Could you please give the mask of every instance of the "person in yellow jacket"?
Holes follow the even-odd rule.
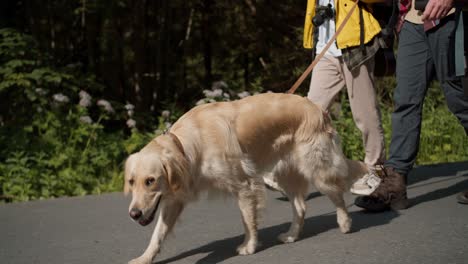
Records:
[[[365,149],[365,162],[371,170],[369,174],[354,184],[351,191],[356,194],[370,194],[377,188],[380,179],[374,173],[377,166],[385,162],[385,151],[384,134],[381,123],[380,111],[374,86],[374,56],[380,46],[378,39],[381,28],[378,22],[364,5],[358,5],[336,40],[315,67],[313,71],[308,95],[308,99],[321,106],[324,110],[328,110],[339,91],[345,87],[347,88],[348,96],[355,124],[361,132]],[[314,54],[319,54],[335,33],[335,25],[341,24],[355,2],[350,0],[308,0],[306,13],[303,44],[305,48],[313,49]]]

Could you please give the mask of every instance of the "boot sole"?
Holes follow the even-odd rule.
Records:
[[[409,200],[405,197],[403,198],[397,199],[392,201],[390,205],[391,209],[396,210],[403,210],[408,208],[409,206]]]

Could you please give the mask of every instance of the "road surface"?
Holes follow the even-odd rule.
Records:
[[[235,249],[243,241],[243,229],[237,204],[232,198],[209,199],[204,197],[188,206],[182,215],[173,233],[169,236],[157,258],[155,263],[266,263],[357,263],[361,264],[370,263],[389,264],[404,263],[468,264],[468,205],[457,204],[455,197],[457,193],[468,188],[468,162],[418,167],[410,174],[409,196],[413,207],[404,211],[373,214],[363,212],[352,204],[354,197],[350,195],[345,196],[353,221],[353,233],[341,234],[336,223],[336,217],[332,203],[325,197],[312,190],[307,203],[307,214],[301,240],[291,244],[280,244],[275,237],[287,230],[291,215],[290,204],[278,193],[268,191],[267,205],[260,223],[259,240],[261,244],[256,254],[248,256],[237,256]],[[0,263],[8,264],[101,263],[124,263],[142,253],[148,244],[155,223],[143,228],[130,220],[127,214],[129,199],[119,192],[105,195],[55,199],[22,203],[0,204]]]

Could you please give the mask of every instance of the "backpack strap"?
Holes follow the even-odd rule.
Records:
[[[364,27],[363,10],[362,2],[358,4],[359,9],[359,13],[360,29],[360,47],[361,51],[364,55],[366,54],[366,50],[364,44],[364,37],[365,31]]]
[[[381,32],[382,36],[386,39],[391,38],[393,37],[394,29],[397,23],[399,15],[399,0],[391,0],[392,2],[392,14],[387,24],[382,28]]]

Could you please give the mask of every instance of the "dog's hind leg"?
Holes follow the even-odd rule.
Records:
[[[246,188],[241,190],[238,194],[238,202],[241,213],[244,226],[245,230],[245,235],[244,242],[236,249],[240,255],[247,255],[255,253],[256,248],[257,244],[257,221],[258,213],[257,209],[258,205],[257,195],[250,188]]]
[[[327,192],[326,194],[334,204],[337,208],[337,221],[339,226],[342,233],[349,233],[351,230],[352,223],[352,219],[349,217],[343,197],[343,194],[340,192]]]
[[[288,198],[291,203],[293,212],[293,218],[289,230],[285,233],[280,234],[278,238],[281,242],[288,243],[295,242],[298,238],[301,231],[304,223],[304,219],[306,208],[304,200],[304,195],[301,193],[293,193],[286,191]]]

